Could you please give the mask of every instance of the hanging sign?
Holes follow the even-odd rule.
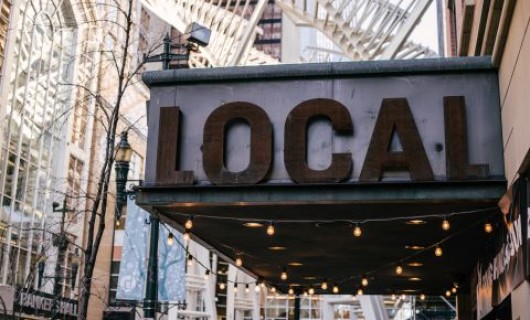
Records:
[[[225,76],[240,69],[209,70],[207,77],[193,76],[175,85],[171,82],[151,86],[151,101],[149,107],[149,129],[146,175],[145,185],[167,186],[174,185],[212,184],[221,186],[238,184],[341,183],[392,181],[445,181],[497,179],[504,176],[497,81],[495,72],[392,74],[366,76],[357,74],[336,76],[332,73],[306,79],[290,78],[282,74],[282,68],[289,72],[288,67],[281,66],[276,68],[277,75],[269,76],[266,80],[231,77],[230,81],[216,80],[216,71]]]
[[[127,206],[127,218],[124,233],[124,243],[120,265],[116,299],[140,301],[145,299],[145,290],[147,271],[149,232],[149,225],[145,223],[149,220],[149,214],[135,204],[134,200],[128,199]],[[158,301],[185,301],[185,249],[178,243],[183,243],[181,234],[170,227],[161,226],[159,231],[158,272]],[[168,245],[166,240],[170,231],[174,234],[174,245]]]

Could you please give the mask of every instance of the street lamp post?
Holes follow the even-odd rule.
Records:
[[[53,296],[52,312],[51,319],[57,319],[59,314],[58,310],[59,308],[59,304],[58,297],[59,297],[61,288],[59,280],[61,278],[65,278],[60,276],[62,266],[60,265],[64,262],[65,252],[68,246],[68,240],[65,234],[65,219],[66,213],[72,211],[71,209],[67,208],[66,195],[63,201],[63,208],[58,208],[60,203],[54,202],[52,203],[53,213],[61,212],[62,216],[61,215],[60,232],[58,235],[54,235],[52,241],[53,245],[57,247],[57,258],[55,266]],[[39,266],[39,272],[44,271],[44,267]],[[38,282],[42,282],[41,277]]]
[[[159,219],[155,215],[151,214],[149,218],[150,228],[150,234],[149,255],[147,275],[146,292],[144,302],[144,319],[155,319],[156,315],[157,299],[158,289],[157,291],[158,271],[158,251],[159,229]],[[145,58],[145,63],[154,62],[163,62],[162,68],[166,70],[170,68],[170,61],[175,60],[188,60],[190,51],[198,50],[198,46],[207,46],[209,42],[211,34],[211,30],[196,23],[192,23],[188,28],[188,35],[187,44],[183,47],[187,50],[185,54],[177,54],[171,53],[171,48],[180,48],[181,44],[173,45],[168,33],[163,41],[163,52],[160,54]]]
[[[128,135],[127,131],[122,131],[120,139],[117,149],[115,161],[116,181],[116,203],[115,218],[117,223],[118,223],[122,215],[124,207],[126,207],[127,197],[126,188],[127,178],[129,170],[129,166],[132,155],[132,149],[128,141]]]

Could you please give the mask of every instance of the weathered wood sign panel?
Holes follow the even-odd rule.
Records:
[[[348,76],[337,77],[323,72],[322,76],[303,79],[296,77],[269,76],[264,80],[254,79],[250,81],[232,76],[229,81],[213,81],[211,73],[201,81],[201,77],[175,84],[171,82],[150,87],[152,94],[149,110],[149,144],[146,178],[147,185],[181,185],[204,184],[227,185],[239,184],[332,183],[398,181],[452,181],[497,178],[503,175],[501,134],[497,82],[494,71],[444,73],[420,72],[416,74],[400,75],[394,72],[364,76],[353,72]]]

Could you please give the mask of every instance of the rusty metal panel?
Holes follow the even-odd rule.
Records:
[[[205,185],[213,184],[212,176],[204,168],[205,155],[209,157],[205,136],[207,119],[225,104],[241,102],[259,107],[267,116],[272,127],[271,144],[266,138],[255,139],[254,128],[248,121],[228,122],[221,136],[220,130],[215,135],[224,142],[222,154],[217,151],[215,172],[231,175],[255,166],[251,150],[266,154],[270,147],[272,161],[265,175],[264,168],[259,169],[260,174],[244,183],[272,184],[325,182],[332,183],[355,183],[360,181],[361,170],[365,164],[376,123],[385,99],[405,98],[419,138],[413,145],[422,146],[432,173],[422,168],[421,179],[415,179],[407,167],[404,171],[384,169],[378,180],[389,181],[433,180],[440,181],[468,179],[498,179],[504,177],[497,77],[496,70],[487,66],[485,60],[469,59],[415,62],[383,62],[250,67],[160,72],[149,74],[146,78],[151,88],[151,99],[149,115],[149,134],[146,173],[146,185],[157,184],[156,170],[159,133],[157,129],[161,106],[179,105],[182,118],[179,128],[180,171],[194,171],[194,184]],[[306,140],[305,155],[296,150],[296,168],[288,169],[293,150],[285,150],[290,138],[285,129],[294,108],[306,101],[326,99],[344,107],[351,120],[351,132],[341,132],[335,126],[327,106],[322,106],[321,112],[313,111],[315,121],[309,121],[305,131],[305,140],[297,130],[295,143]],[[453,129],[456,134],[467,133],[467,170],[464,175],[447,173],[447,161],[465,161],[453,159],[455,150],[463,146],[453,134]],[[327,174],[334,166],[334,154],[351,155],[351,167],[345,158],[339,173]],[[465,110],[446,111],[449,97],[462,97]],[[459,116],[465,116],[465,122],[455,127],[452,123]],[[222,178],[220,184],[231,184],[235,180]],[[410,160],[418,155],[406,145],[400,146],[413,153]],[[293,172],[307,170],[301,177]],[[403,145],[403,138],[398,133],[398,139]],[[303,155],[306,163],[299,162]]]

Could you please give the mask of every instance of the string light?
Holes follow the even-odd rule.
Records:
[[[210,270],[206,269],[208,270],[205,270],[204,279],[207,280],[209,279],[210,274]]]
[[[262,288],[266,287],[265,286],[265,283],[266,282],[262,281],[259,286]]]
[[[359,296],[363,295],[363,291],[362,288],[359,288],[357,291],[357,296]]]
[[[403,272],[403,268],[399,263],[397,266],[396,264],[395,272],[397,275],[401,275]]]
[[[238,288],[237,283],[234,283],[234,291],[233,289],[234,293],[236,293],[238,292]]]
[[[445,215],[444,216],[442,224],[442,228],[444,231],[448,231],[450,228],[450,224]]]
[[[285,280],[284,281],[288,279],[288,275],[285,268],[282,271],[280,276],[281,280]]]
[[[402,294],[401,297],[402,300],[405,300],[406,299],[406,295],[404,294]]]
[[[313,289],[312,287],[308,289],[308,291],[309,295],[313,295],[315,292],[314,287]]]
[[[174,235],[170,232],[168,235],[167,240],[166,242],[168,246],[172,246],[174,243]]]
[[[492,224],[488,221],[486,221],[484,225],[484,231],[488,234],[493,232],[493,228]]]
[[[321,288],[322,290],[326,290],[328,289],[328,285],[326,280],[324,280],[321,284]]]
[[[443,255],[443,251],[440,245],[450,239],[447,238],[435,245],[435,249],[434,251],[435,255],[439,257]],[[360,226],[361,222],[356,222],[353,232],[354,236],[359,237],[363,234]],[[493,227],[490,222],[486,220],[483,225],[485,233],[489,233],[493,232]],[[450,224],[446,217],[447,217],[444,213],[443,218],[442,227],[445,231],[450,229]],[[275,231],[273,222],[270,223],[267,229],[267,234],[274,235]],[[492,210],[492,208],[485,210],[478,210],[456,213],[452,213],[451,216],[475,212],[479,211],[480,212]],[[404,268],[400,265],[397,265],[395,271],[397,275],[402,274]],[[365,220],[361,223],[370,222],[391,221],[387,219],[373,219],[371,220]],[[183,240],[190,240],[190,232],[186,230],[183,235]],[[235,261],[236,266],[242,266],[242,259],[238,256]],[[260,287],[266,286],[263,282],[256,285],[255,291],[259,293]],[[363,277],[361,280],[361,284],[366,287],[368,280]],[[449,296],[451,295],[451,291],[455,292],[457,288],[451,288],[445,292],[446,296],[449,292]],[[171,238],[175,238],[171,233],[168,236],[168,245],[172,244]],[[190,254],[188,257],[188,265],[192,265],[193,258]],[[395,220],[410,219],[410,217],[397,217],[390,220]],[[334,285],[333,288],[333,293],[339,293],[339,288]],[[224,289],[226,285],[224,283],[220,283],[218,288]],[[420,300],[425,299],[425,295],[422,294],[419,296]],[[314,295],[314,289],[310,288],[309,293]],[[193,220],[191,216],[186,223],[185,227],[187,227],[187,222]],[[205,279],[207,279],[208,271],[205,271]],[[120,221],[115,221],[118,226]],[[392,298],[395,298],[395,294],[392,294]],[[275,288],[270,289],[274,292]],[[362,293],[362,288],[359,289]],[[308,293],[305,290],[304,293]],[[406,258],[401,260],[405,260]]]
[[[448,297],[452,296],[451,295],[451,291],[449,290],[448,290],[445,292],[445,296]]]
[[[224,290],[226,287],[225,283],[221,282],[219,285],[220,290]]]
[[[391,298],[391,300],[396,300],[396,298],[397,298],[395,293],[392,293]]]
[[[189,231],[185,231],[183,234],[183,240],[185,241],[189,241],[191,239],[191,235]]]
[[[189,230],[192,229],[193,225],[193,216],[189,216],[185,223],[185,229]]]
[[[366,287],[368,284],[368,280],[367,276],[363,276],[361,282],[362,286]]]
[[[451,290],[452,293],[455,294],[457,293],[457,288],[455,287],[454,286]]]
[[[271,287],[271,292],[274,293],[276,292],[276,288],[274,287],[275,286]]]
[[[288,290],[288,294],[290,295],[294,295],[294,289],[293,288],[289,288]]]
[[[419,297],[421,301],[424,301],[426,297],[425,298],[425,294],[420,294],[420,297]]]
[[[249,284],[246,284],[245,289],[245,293],[249,293]]]
[[[443,251],[441,247],[438,244],[435,248],[435,256],[439,257],[443,255]]]
[[[188,257],[187,265],[190,266],[192,266],[193,262],[193,258],[191,254],[189,254]]]
[[[362,234],[362,230],[360,226],[360,223],[356,223],[356,224],[353,231],[353,235],[356,237],[360,237]]]
[[[256,285],[254,288],[254,290],[257,294],[260,290],[260,285]]]
[[[118,218],[115,223],[116,228],[117,227],[120,227],[120,221]]]
[[[275,230],[274,223],[272,222],[270,222],[268,226],[266,231],[269,236],[273,236],[275,234]]]

